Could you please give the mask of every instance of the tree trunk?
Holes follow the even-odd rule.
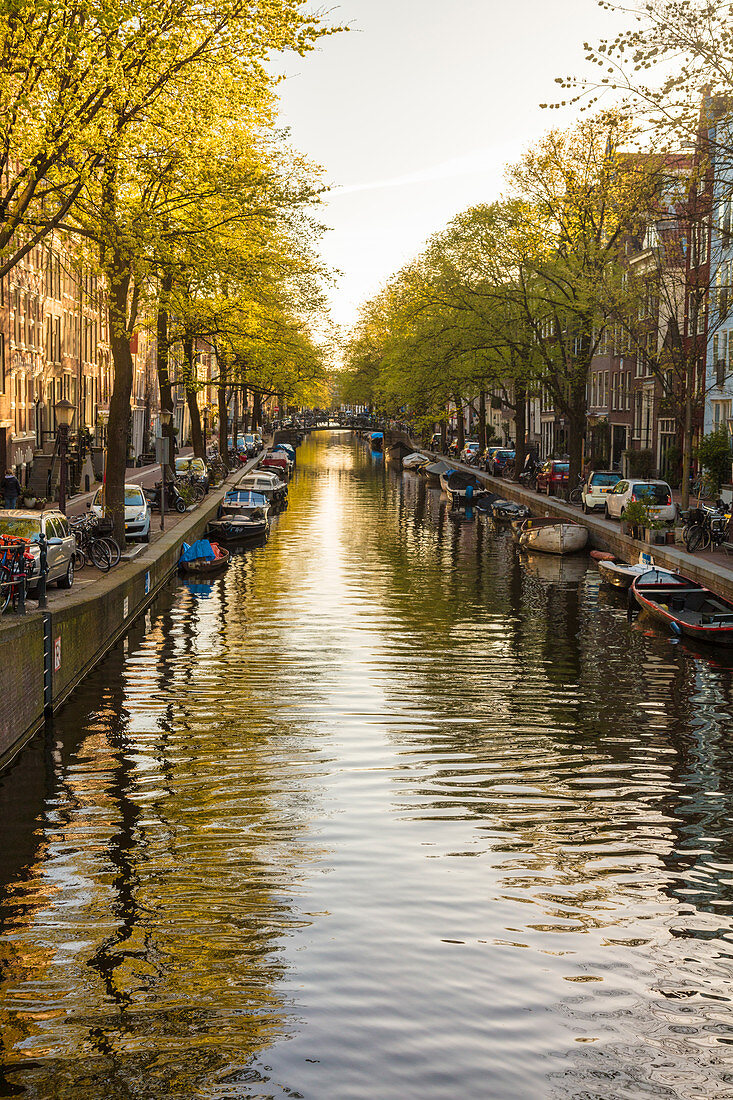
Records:
[[[515,383],[515,426],[516,432],[515,449],[514,480],[518,481],[524,467],[527,449],[526,440],[526,390],[523,384]]]
[[[459,454],[462,451],[465,445],[465,434],[463,416],[463,407],[459,397],[455,398],[457,426],[457,450]]]
[[[681,508],[686,511],[689,507],[689,496],[692,450],[692,394],[690,388],[694,383],[694,371],[690,370],[687,374],[693,376],[687,378],[686,383],[684,416],[683,439],[681,498]]]
[[[586,420],[585,409],[585,401],[583,396],[582,408],[579,408],[577,401],[568,419],[568,447],[569,465],[568,492],[572,491],[579,482],[582,469],[582,459],[584,432]]]
[[[184,356],[186,367],[186,398],[191,425],[191,436],[194,456],[205,459],[205,450],[201,422],[200,411],[197,401],[197,390],[195,384],[194,341],[192,336],[186,335],[183,340]]]
[[[445,455],[447,452],[447,422],[445,418],[440,422],[441,448],[441,453]]]
[[[480,391],[479,401],[478,438],[480,450],[482,453],[487,446],[486,433],[486,397],[484,389]]]
[[[114,380],[110,400],[107,436],[107,453],[105,495],[105,505],[114,523],[114,536],[121,547],[126,546],[124,493],[133,379],[133,361],[131,352],[127,313],[130,276],[119,252],[115,251],[108,275],[109,291],[110,343],[114,368]]]
[[[173,396],[170,380],[169,367],[170,355],[168,303],[173,284],[173,277],[169,274],[164,274],[161,284],[157,322],[156,366],[160,400],[160,409],[173,412]],[[172,418],[171,423],[162,429],[163,436],[168,439],[168,449],[172,461],[174,436]],[[168,466],[163,470],[166,479]]]
[[[252,420],[253,430],[260,429],[262,428],[262,401],[261,394],[257,389],[253,393],[253,403]]]

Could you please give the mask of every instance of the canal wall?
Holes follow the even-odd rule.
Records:
[[[4,767],[50,715],[57,711],[75,688],[148,607],[176,568],[183,542],[191,542],[200,537],[210,519],[214,518],[224,493],[259,461],[254,458],[228,479],[222,487],[208,494],[203,503],[148,545],[132,561],[122,563],[88,587],[66,591],[62,598],[54,599],[49,609],[30,612],[25,616],[5,615],[0,620],[0,767]]]
[[[586,526],[589,531],[589,548],[605,550],[629,562],[636,562],[641,552],[651,553],[656,564],[677,571],[714,591],[726,599],[733,601],[733,569],[723,560],[715,561],[699,554],[692,555],[677,546],[652,545],[624,534],[619,523],[604,518],[597,514],[584,515],[579,509],[557,498],[541,495],[511,481],[497,478],[425,449],[404,433],[389,431],[385,433],[386,448],[399,444],[409,445],[410,450],[416,450],[447,462],[453,467],[473,473],[491,491],[506,499],[526,505],[535,516],[555,517]],[[728,560],[733,567],[733,556]]]

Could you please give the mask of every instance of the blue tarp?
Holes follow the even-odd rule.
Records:
[[[179,561],[186,563],[199,560],[208,561],[214,561],[216,556],[208,539],[197,540],[191,545],[184,543]]]

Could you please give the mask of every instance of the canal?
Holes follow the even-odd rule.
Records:
[[[275,521],[268,546],[243,553],[214,585],[173,584],[0,781],[0,1031],[3,1049],[0,1095],[42,1098],[304,1098],[308,1100],[450,1100],[454,1098],[713,1098],[733,1096],[733,709],[730,660],[676,643],[642,621],[628,624],[625,601],[598,590],[598,574],[588,559],[519,561],[509,540],[483,520],[459,521],[415,475],[394,471],[348,435],[321,433],[300,447],[289,509]]]

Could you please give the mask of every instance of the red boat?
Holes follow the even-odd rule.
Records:
[[[632,591],[639,605],[649,611],[650,615],[660,622],[667,624],[673,633],[716,645],[733,645],[733,603],[721,597],[694,581],[666,570],[653,568],[633,580]]]
[[[283,454],[269,453],[260,461],[260,468],[267,470],[276,471],[280,473],[283,481],[287,481],[289,474],[289,462],[287,456]]]

